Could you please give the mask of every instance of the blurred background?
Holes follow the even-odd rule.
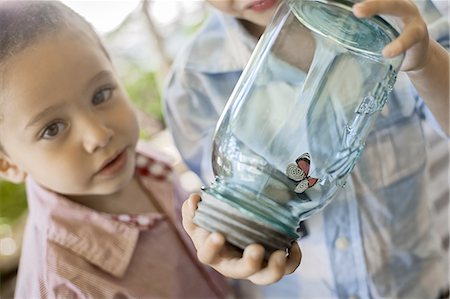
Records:
[[[102,38],[120,74],[132,101],[136,106],[141,129],[141,137],[154,144],[173,158],[173,165],[180,176],[183,187],[190,191],[197,191],[201,185],[196,175],[188,170],[182,162],[163,121],[161,95],[165,79],[171,64],[176,54],[201,26],[210,12],[208,5],[203,0],[154,0],[150,1],[134,0],[98,1],[62,1],[84,17],[91,23]],[[24,186],[11,184],[0,180],[0,298],[13,298],[15,280],[20,254],[22,236],[27,214],[27,207]]]

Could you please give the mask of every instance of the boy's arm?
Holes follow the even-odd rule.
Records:
[[[429,38],[427,26],[416,5],[410,0],[366,0],[353,6],[353,11],[357,17],[369,17],[376,14],[382,14],[396,17],[400,22],[403,28],[400,36],[383,49],[383,55],[386,57],[393,57],[405,52],[405,57],[400,70],[407,73],[420,96],[425,102],[445,132],[450,134],[449,121],[449,74],[450,70],[449,53],[435,41]]]
[[[290,274],[299,266],[301,259],[301,252],[296,241],[290,250],[288,258],[283,250],[275,251],[270,257],[266,265],[263,258],[264,252],[264,248],[258,244],[249,245],[242,253],[228,245],[225,241],[224,236],[218,233],[211,233],[195,225],[192,220],[198,203],[201,199],[199,195],[192,195],[185,202],[182,208],[183,224],[184,228],[192,240],[197,251],[197,256],[201,262],[210,266],[223,275],[235,279],[247,279],[256,284],[270,284],[279,280],[286,274]]]
[[[408,75],[416,89],[447,135],[450,135],[449,108],[450,97],[449,92],[449,67],[450,63],[449,58],[449,53],[441,46],[433,40],[430,39],[428,61],[421,69],[407,72]]]

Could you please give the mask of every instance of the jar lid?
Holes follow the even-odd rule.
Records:
[[[359,19],[352,13],[352,6],[354,3],[343,0],[292,0],[289,4],[294,14],[302,24],[312,31],[325,37],[331,39],[347,48],[354,51],[361,52],[374,58],[382,58],[381,50],[400,34],[386,20],[379,16],[375,16],[368,18]]]

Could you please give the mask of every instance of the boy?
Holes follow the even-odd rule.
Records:
[[[287,293],[273,293],[277,295],[303,297],[376,298],[380,297],[425,298],[437,298],[440,289],[448,283],[448,274],[443,268],[439,241],[431,225],[431,217],[427,201],[426,150],[420,122],[426,114],[428,123],[438,121],[437,130],[449,133],[448,101],[449,55],[435,40],[448,44],[448,20],[430,1],[417,2],[425,16],[423,18],[413,1],[368,0],[354,6],[354,14],[359,17],[368,17],[374,14],[386,14],[396,16],[404,26],[399,38],[382,51],[385,56],[390,57],[406,52],[401,74],[386,106],[366,144],[366,148],[347,185],[322,213],[307,220],[309,235],[300,241],[304,257],[297,285]],[[225,14],[214,15],[176,62],[165,95],[166,118],[174,136],[174,140],[187,164],[208,184],[213,178],[210,159],[210,151],[215,124],[255,45],[274,11],[277,1],[230,1],[208,1]],[[260,263],[246,261],[250,253],[261,254],[260,247],[253,247],[241,258],[224,246],[223,236],[208,233],[194,225],[191,220],[199,197],[192,197],[184,206],[184,225],[196,245],[199,259],[227,276],[247,279],[264,284],[280,279],[283,273],[276,276],[265,275]],[[428,32],[424,18],[431,24]],[[411,90],[409,79],[418,92]]]

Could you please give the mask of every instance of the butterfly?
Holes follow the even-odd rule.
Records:
[[[309,153],[305,153],[296,159],[296,164],[292,163],[288,164],[286,171],[287,176],[294,181],[299,182],[296,187],[294,191],[297,193],[302,193],[316,184],[319,178],[313,178],[309,176],[310,164],[310,157]]]

